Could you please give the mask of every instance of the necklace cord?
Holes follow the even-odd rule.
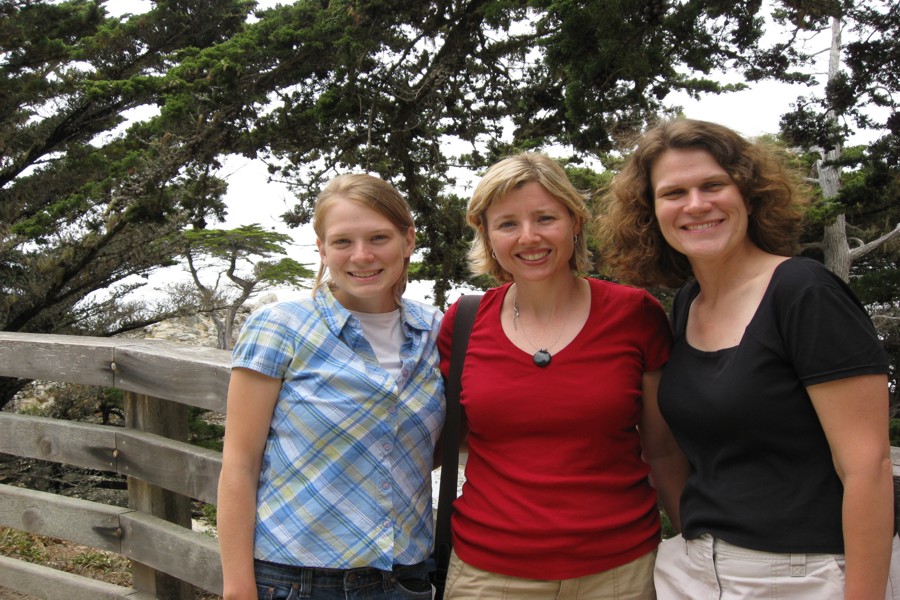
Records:
[[[545,367],[550,364],[552,357],[549,349],[554,347],[561,338],[566,328],[568,321],[567,318],[555,340],[548,347],[539,346],[535,345],[528,336],[523,323],[522,333],[527,343],[533,348],[537,348],[533,355],[533,362],[540,367]],[[513,310],[513,325],[515,330],[518,330],[518,323],[520,316],[520,310],[516,299],[514,299]]]

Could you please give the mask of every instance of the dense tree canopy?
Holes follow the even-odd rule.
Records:
[[[476,172],[509,151],[553,146],[575,167],[585,158],[605,160],[652,119],[675,110],[664,103],[672,90],[698,95],[726,91],[710,73],[738,69],[750,82],[768,77],[805,82],[804,56],[787,37],[764,46],[765,8],[761,0],[435,0],[300,0],[260,11],[252,0],[158,0],[143,14],[111,18],[98,0],[9,0],[0,5],[0,327],[5,330],[107,334],[147,323],[174,307],[126,307],[120,301],[142,276],[185,255],[184,230],[214,227],[225,214],[220,162],[229,153],[265,160],[273,178],[289,184],[297,194],[297,204],[284,218],[294,226],[308,221],[314,197],[324,180],[347,170],[365,170],[388,179],[404,193],[416,213],[423,258],[413,276],[436,280],[435,302],[442,305],[449,286],[469,279],[463,259],[468,233],[462,219],[463,197],[455,185],[459,169]],[[848,50],[850,70],[845,83],[857,99],[865,88],[869,104],[892,98],[898,69],[874,68],[883,52],[896,52],[896,6],[885,16],[859,7],[855,22],[888,20],[879,44]],[[824,22],[837,8],[864,4],[834,0],[787,0],[777,3],[787,22],[807,30]],[[865,187],[896,178],[896,154],[890,141],[866,151],[886,158],[859,169]],[[896,140],[897,118],[884,123]],[[814,118],[795,130],[817,129]],[[862,82],[856,71],[878,75]],[[830,97],[847,97],[836,87]]]
[[[303,0],[250,15],[255,3],[244,0],[159,0],[144,14],[111,19],[100,2],[15,0],[0,7],[0,115],[0,200],[3,228],[0,268],[4,287],[0,326],[7,330],[95,332],[100,305],[85,300],[95,292],[172,262],[180,253],[178,232],[188,224],[200,228],[222,217],[224,184],[216,175],[220,157],[230,152],[267,159],[274,175],[297,187],[299,204],[287,217],[292,224],[308,221],[311,199],[325,178],[347,169],[365,169],[391,180],[407,195],[419,218],[425,257],[418,275],[439,280],[435,299],[441,304],[450,282],[467,279],[461,255],[466,234],[458,211],[464,200],[452,194],[452,167],[480,168],[511,148],[561,142],[579,153],[611,150],[619,133],[637,130],[662,107],[661,100],[671,89],[716,90],[716,83],[693,75],[730,63],[750,64],[761,32],[755,2],[603,2],[478,0],[433,2],[368,0],[326,2]],[[130,290],[129,283],[112,292],[115,299]],[[138,314],[122,329],[152,317]]]

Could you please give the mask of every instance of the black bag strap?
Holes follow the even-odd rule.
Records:
[[[470,334],[481,299],[481,294],[462,295],[458,301],[452,335],[449,375],[445,383],[446,417],[443,432],[443,441],[441,475],[435,536],[435,554],[438,580],[442,583],[445,578],[451,550],[450,519],[457,493],[457,476],[459,461],[459,448],[462,419],[460,403],[461,375]],[[442,597],[443,590],[439,589],[437,598]]]

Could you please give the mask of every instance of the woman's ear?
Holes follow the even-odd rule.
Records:
[[[416,239],[415,235],[415,231],[413,227],[409,227],[406,232],[404,236],[405,240],[405,248],[404,255],[406,258],[410,258],[415,248],[415,243]]]

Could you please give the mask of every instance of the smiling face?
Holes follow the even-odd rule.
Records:
[[[749,214],[746,202],[736,184],[710,153],[702,149],[670,149],[661,154],[652,167],[650,176],[654,199],[655,212],[663,237],[674,249],[683,254],[692,262],[708,259],[722,260],[747,249],[752,243],[748,236]]]
[[[335,286],[334,295],[346,309],[368,313],[389,312],[397,308],[393,290],[395,285],[405,273],[405,259],[411,256],[414,248],[414,230],[401,231],[386,217],[365,205],[343,198],[336,198],[330,203],[324,217],[323,235],[316,241],[323,264],[328,267],[331,280]]]
[[[565,206],[536,181],[531,181],[511,190],[485,210],[485,234],[500,266],[517,282],[530,281],[542,281],[571,271],[570,260],[574,251],[574,239],[580,229],[572,215]]]

